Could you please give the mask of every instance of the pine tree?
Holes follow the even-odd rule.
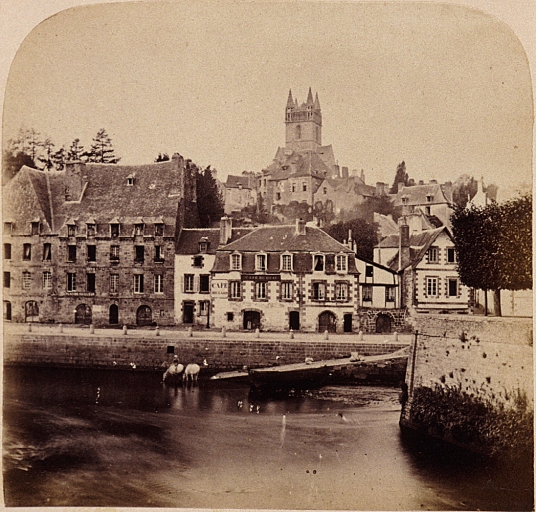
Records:
[[[76,137],[71,144],[71,145],[67,151],[67,160],[76,161],[84,159],[85,152],[84,151],[84,146],[80,144],[80,139]]]
[[[115,156],[111,139],[104,128],[101,128],[96,135],[91,146],[89,151],[85,153],[88,162],[97,163],[103,163],[114,164],[118,163],[120,159]]]
[[[197,202],[198,214],[201,227],[211,227],[212,223],[220,219],[224,212],[224,204],[222,195],[219,190],[216,181],[213,176],[209,165],[204,171],[198,170],[196,176]]]
[[[398,191],[398,183],[403,183],[404,186],[407,186],[409,180],[409,176],[406,170],[406,165],[404,160],[397,167],[397,168],[393,184],[390,190],[390,194],[396,194]]]

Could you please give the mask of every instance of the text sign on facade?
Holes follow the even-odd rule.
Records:
[[[228,295],[228,284],[227,280],[212,280],[211,285],[211,293],[213,297],[227,297]]]
[[[242,274],[241,279],[243,281],[280,281],[280,275],[272,275],[246,274]]]

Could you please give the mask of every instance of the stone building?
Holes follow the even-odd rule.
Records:
[[[354,328],[359,300],[359,276],[352,250],[341,244],[318,228],[306,225],[305,221],[297,220],[296,225],[270,226],[261,227],[233,242],[218,248],[212,272],[213,327],[235,329],[257,329],[279,331],[289,329],[307,331],[351,332]]]
[[[103,325],[107,324],[170,325],[174,323],[174,258],[176,241],[181,228],[197,224],[195,167],[176,153],[170,161],[138,166],[68,162],[64,171],[44,172],[24,167],[4,188],[3,234],[4,252],[4,319],[16,321],[55,322]]]
[[[244,208],[248,206],[256,205],[257,199],[256,178],[254,174],[245,172],[240,176],[228,175],[227,180],[223,187],[224,193],[224,211],[227,215],[235,212],[239,212]]]

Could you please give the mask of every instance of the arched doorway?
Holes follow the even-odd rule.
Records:
[[[75,314],[75,324],[79,324],[88,325],[92,323],[92,311],[91,307],[85,304],[81,304],[76,307]]]
[[[142,326],[152,325],[153,321],[152,316],[152,311],[150,307],[145,305],[143,305],[138,308],[136,316],[136,321],[137,325]]]
[[[25,321],[28,322],[39,322],[39,307],[36,301],[28,301],[25,305]]]
[[[376,319],[376,333],[382,333],[391,332],[391,319],[388,315],[384,314],[379,314]]]
[[[329,311],[325,311],[319,315],[319,332],[324,332],[327,330],[328,332],[335,333],[336,331],[336,317],[333,313]]]
[[[297,332],[300,328],[300,316],[298,311],[291,311],[289,314],[289,329],[291,329]]]
[[[109,308],[109,324],[117,324],[119,323],[118,312],[118,305],[116,304],[111,304]]]
[[[260,312],[251,310],[246,310],[248,311],[244,311],[243,320],[243,328],[249,330],[253,330],[261,327],[261,321]]]
[[[4,320],[12,320],[12,305],[10,301],[4,301],[4,316],[3,314]]]

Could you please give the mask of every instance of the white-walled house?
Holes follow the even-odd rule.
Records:
[[[355,256],[356,267],[360,275],[359,281],[360,293],[360,307],[365,308],[380,308],[395,309],[400,307],[399,274],[395,271],[378,263]]]
[[[318,228],[305,225],[305,221],[297,220],[296,225],[272,226],[259,227],[246,236],[217,249],[212,275],[213,326],[239,330],[243,329],[282,330],[288,329],[308,331],[352,332],[357,317],[359,276],[352,251]]]

